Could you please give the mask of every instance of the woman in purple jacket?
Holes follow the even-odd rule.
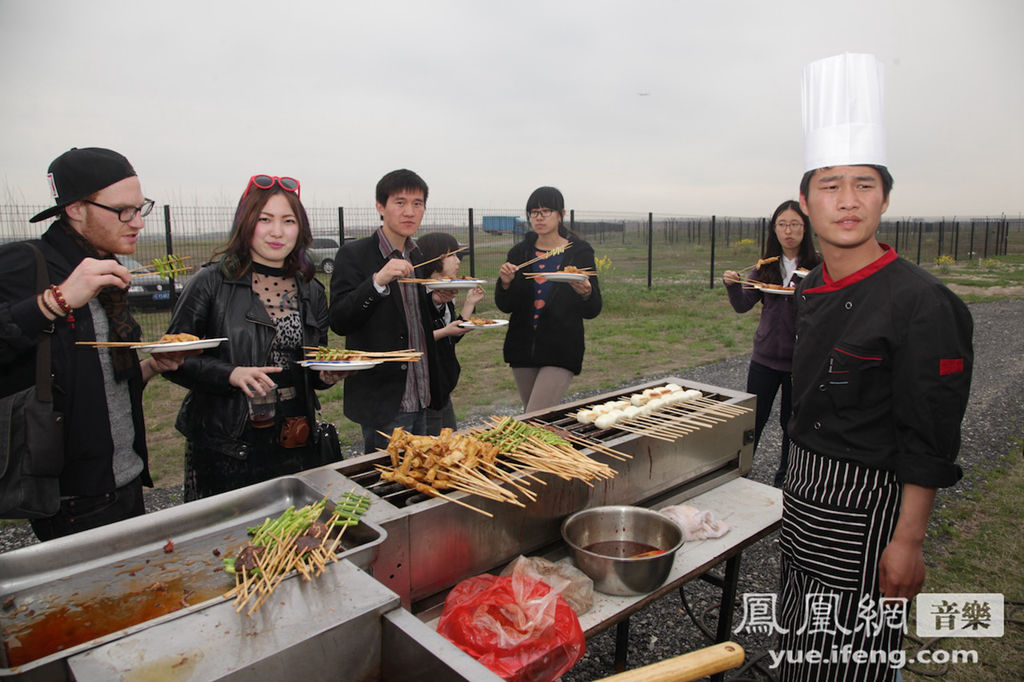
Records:
[[[795,340],[795,311],[791,292],[776,293],[769,289],[757,289],[744,286],[737,271],[728,270],[722,274],[731,305],[737,313],[748,312],[759,300],[763,306],[759,325],[755,335],[748,374],[746,391],[757,396],[754,448],[755,452],[763,429],[770,415],[776,394],[781,386],[780,422],[782,429],[782,446],[779,466],[774,479],[775,487],[781,487],[786,475],[789,445],[787,426],[791,411],[792,384],[791,379],[792,357]],[[755,282],[793,287],[798,276],[818,265],[820,260],[814,249],[809,221],[795,200],[786,200],[774,211],[762,261],[770,260],[754,270],[749,278]]]

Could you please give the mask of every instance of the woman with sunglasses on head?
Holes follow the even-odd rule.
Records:
[[[787,429],[791,408],[792,384],[791,380],[792,358],[795,341],[795,311],[791,295],[763,291],[744,284],[738,272],[729,269],[722,274],[730,302],[736,312],[745,313],[761,301],[763,307],[750,361],[746,390],[757,396],[754,445],[755,453],[763,430],[770,416],[775,397],[781,387],[780,423],[782,430],[780,463],[774,478],[774,485],[781,488],[788,466],[789,439]],[[793,287],[801,273],[817,266],[821,260],[815,251],[809,221],[796,201],[788,200],[780,204],[772,215],[762,263],[749,277],[753,282]]]
[[[468,319],[484,295],[483,289],[478,286],[468,291],[458,316],[454,302],[457,290],[435,290],[432,295],[434,336],[440,366],[445,373],[448,393],[453,391],[458,381],[461,370],[454,347],[470,329],[459,326]],[[425,279],[458,278],[461,258],[455,253],[460,247],[457,239],[450,234],[441,232],[430,232],[415,240],[425,263],[416,275]],[[427,435],[438,435],[442,428],[457,428],[457,421],[450,397],[445,406],[438,410],[427,408]]]
[[[186,436],[184,499],[190,501],[321,465],[341,456],[335,437],[331,444],[332,456],[322,456],[315,418],[318,402],[313,389],[328,388],[344,374],[317,372],[300,367],[304,346],[327,345],[328,309],[324,288],[316,279],[306,251],[312,240],[309,219],[300,201],[300,184],[292,178],[258,175],[251,178],[237,206],[229,242],[217,252],[221,257],[203,267],[188,283],[174,309],[168,333],[191,333],[201,338],[227,337],[228,341],[185,361],[179,370],[166,376],[189,390],[175,425]],[[250,421],[249,398],[276,394],[274,417],[267,425]]]
[[[528,278],[523,275],[550,273],[571,266],[592,271],[596,269],[593,249],[587,242],[568,230],[564,223],[565,210],[563,194],[555,187],[540,187],[528,197],[526,210],[532,230],[508,252],[507,261],[501,266],[495,296],[496,306],[510,316],[504,347],[504,359],[512,368],[515,381],[526,412],[540,410],[560,403],[573,377],[581,372],[584,349],[583,319],[594,319],[601,312],[602,302],[597,276],[586,277],[579,281],[555,282],[542,277]]]

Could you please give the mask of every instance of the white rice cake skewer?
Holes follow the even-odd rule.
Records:
[[[621,417],[621,413],[617,410],[613,410],[599,416],[594,423],[598,429],[605,430],[613,427]]]

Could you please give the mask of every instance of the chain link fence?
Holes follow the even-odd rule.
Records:
[[[761,256],[768,231],[768,217],[693,216],[644,213],[596,212],[569,210],[565,220],[571,230],[592,244],[595,250],[604,289],[617,285],[654,287],[678,285],[719,286],[722,271],[747,267]],[[953,262],[976,261],[1011,254],[1024,254],[1024,219],[1019,216],[899,218],[884,221],[877,232],[880,240],[893,246],[906,259],[929,267],[945,257]],[[162,205],[147,218],[132,266],[143,264],[172,253],[186,258],[193,268],[211,260],[228,239],[234,208],[226,206],[207,207]],[[461,244],[471,247],[463,261],[461,272],[493,281],[508,251],[529,227],[520,209],[427,208],[419,234],[440,230],[454,235]],[[381,223],[374,207],[307,207],[315,242],[310,254],[327,288],[336,250],[344,241],[370,236]],[[165,331],[174,301],[189,276],[164,281],[155,274],[135,279],[129,296],[147,338],[156,338]],[[36,238],[46,229],[47,223],[31,224],[29,218],[47,206],[0,205],[0,243]]]

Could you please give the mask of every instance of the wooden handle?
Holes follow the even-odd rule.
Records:
[[[742,646],[732,641],[728,641],[642,667],[604,678],[602,682],[687,682],[737,667],[744,662],[745,654]]]

